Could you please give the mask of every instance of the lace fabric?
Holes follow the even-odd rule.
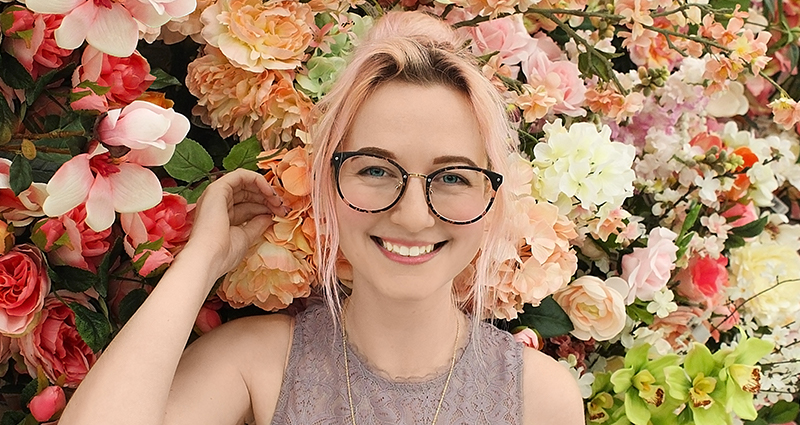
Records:
[[[323,305],[314,305],[297,316],[291,350],[272,424],[283,425],[350,424],[350,413],[344,369],[341,335],[336,332],[329,311]],[[510,335],[488,324],[478,326],[479,339],[466,338],[466,345],[460,348],[449,387],[445,395],[437,423],[442,424],[522,424],[522,346],[516,343]],[[348,343],[353,404],[356,410],[356,420],[359,425],[394,424],[431,424],[449,368],[421,378],[391,379],[383,372],[366,363],[362,355]],[[480,341],[482,360],[472,341]]]

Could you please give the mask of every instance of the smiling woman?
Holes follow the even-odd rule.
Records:
[[[584,422],[577,384],[566,369],[547,356],[515,342],[509,334],[482,322],[486,288],[501,277],[494,253],[518,238],[511,229],[510,193],[503,184],[504,175],[510,175],[516,143],[496,88],[478,71],[453,30],[438,19],[421,13],[388,13],[358,49],[334,90],[320,103],[317,126],[312,134],[314,149],[312,200],[317,226],[318,279],[323,283],[325,304],[313,303],[295,317],[277,314],[231,321],[182,350],[204,298],[218,277],[240,262],[250,244],[272,223],[280,221],[290,211],[267,181],[255,172],[235,171],[208,186],[198,204],[192,235],[151,295],[110,345],[73,396],[59,424],[238,424],[247,418],[260,424],[476,423],[481,424],[579,424]],[[456,297],[454,280],[474,264],[469,294]],[[339,279],[340,254],[350,263],[350,289],[344,290]],[[110,390],[125,381],[125,394]]]

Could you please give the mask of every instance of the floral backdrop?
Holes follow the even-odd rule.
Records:
[[[314,217],[309,198],[310,108],[328,91],[373,20],[388,10],[425,10],[444,17],[470,40],[468,47],[505,99],[523,151],[505,185],[516,197],[514,220],[521,237],[504,252],[502,278],[490,288],[484,316],[522,342],[554,357],[572,372],[581,388],[589,424],[793,424],[799,414],[800,310],[800,107],[793,99],[800,98],[800,1],[791,0],[382,0],[0,0],[0,365],[1,425],[55,423],[66,400],[126,320],[136,311],[187,239],[197,198],[211,181],[236,168],[259,169],[283,197],[292,212],[276,220],[237,268],[221,279],[196,318],[195,336],[237,317],[300,307],[315,290]],[[455,280],[456,295],[466,296],[471,268]]]

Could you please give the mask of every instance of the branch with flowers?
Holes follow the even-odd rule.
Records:
[[[383,11],[421,9],[443,17],[463,34],[480,67],[508,103],[510,124],[518,131],[522,154],[511,159],[515,166],[503,185],[516,196],[514,224],[521,236],[495,259],[503,265],[498,281],[486,291],[486,317],[524,343],[557,358],[575,377],[585,397],[587,424],[611,424],[782,424],[797,421],[800,367],[800,147],[800,76],[800,9],[793,1],[573,0],[309,0],[161,0],[95,1],[1,0],[0,9],[0,383],[4,424],[54,423],[69,396],[117,332],[143,302],[189,236],[195,202],[210,182],[236,168],[259,170],[281,196],[291,213],[273,223],[239,266],[221,279],[196,318],[195,337],[239,316],[300,309],[318,291],[314,255],[315,222],[310,203],[310,115],[313,105],[328,92],[367,29]],[[468,301],[471,267],[453,281],[456,296]],[[349,281],[347,263],[342,259],[339,279]]]

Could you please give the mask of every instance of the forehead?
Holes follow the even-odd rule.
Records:
[[[487,162],[483,138],[472,107],[467,97],[454,89],[440,85],[421,85],[402,82],[389,82],[380,86],[366,99],[356,115],[347,138],[343,143],[342,150],[351,151],[376,148],[393,153],[399,161],[412,161],[416,164],[430,164],[440,157],[464,157],[483,167]]]

